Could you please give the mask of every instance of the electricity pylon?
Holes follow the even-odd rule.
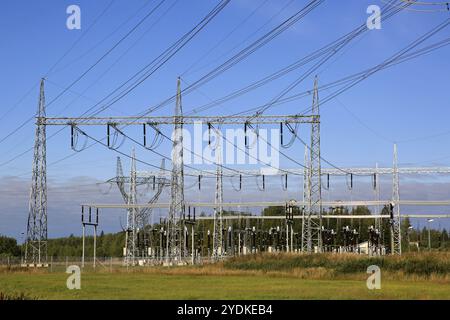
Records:
[[[128,204],[131,199],[132,190],[136,190],[138,185],[148,185],[153,183],[154,194],[147,203],[149,205],[157,202],[165,186],[169,185],[168,180],[164,177],[165,167],[165,159],[162,159],[161,166],[161,170],[151,178],[143,178],[137,176],[137,171],[133,170],[130,171],[131,173],[130,177],[124,176],[122,164],[120,157],[117,157],[116,173],[116,177],[107,181],[111,183],[116,183],[125,203]],[[125,247],[125,253],[131,252],[135,252],[135,258],[130,258],[126,253],[125,255],[124,264],[131,265],[127,262],[134,260],[138,254],[141,247],[143,247],[142,256],[147,258],[148,254],[148,245],[146,235],[146,229],[149,225],[150,218],[153,208],[149,207],[137,209],[136,208],[134,228],[138,238],[141,231],[144,235],[144,243],[140,246],[135,245],[135,250],[132,249],[133,243],[137,242],[128,241],[128,237],[126,238]],[[132,208],[127,208],[127,225],[128,223],[129,213]],[[129,184],[130,186],[127,192],[125,184]],[[127,228],[127,234],[131,232],[132,228]],[[136,187],[132,186],[134,183]],[[138,202],[136,197],[136,203]]]
[[[311,123],[311,141],[309,153],[308,183],[307,202],[307,220],[305,224],[305,234],[307,239],[306,248],[306,252],[314,252],[314,249],[321,253],[322,241],[321,237],[322,217],[321,177],[321,166],[320,143],[320,115],[318,89],[318,80],[316,75],[314,83],[312,110],[312,116],[318,119]],[[313,218],[312,215],[317,215],[317,218]]]
[[[216,180],[215,203],[216,205],[214,209],[214,223],[213,246],[213,258],[217,260],[221,258],[223,254],[223,192],[223,179],[222,156],[222,136],[220,131],[216,129],[216,144],[215,148],[216,160]]]
[[[173,162],[171,181],[171,201],[168,220],[166,250],[166,263],[181,262],[182,255],[184,257],[183,248],[185,247],[183,243],[184,239],[182,235],[184,228],[182,225],[182,219],[185,207],[184,200],[184,171],[183,148],[183,119],[182,112],[181,89],[181,81],[178,77],[177,86],[176,103],[174,121],[174,130],[172,136],[173,143],[172,154],[172,164]]]
[[[116,176],[115,181],[118,187],[125,202],[126,203],[128,203],[128,194],[125,189],[125,176],[124,176],[122,164],[121,159],[120,157],[117,157],[116,168]]]
[[[303,181],[303,195],[302,197],[303,203],[306,203],[307,199],[309,199],[309,172],[308,174],[309,169],[308,148],[309,147],[305,146],[304,154],[304,158]],[[306,218],[306,207],[305,205],[302,209],[302,218],[301,241],[301,251],[303,252],[307,252],[307,245],[308,241],[306,226],[307,219]]]
[[[32,173],[32,180],[29,203],[29,211],[27,227],[27,234],[25,256],[25,263],[29,265],[39,265],[47,261],[47,190],[46,167],[46,130],[45,121],[46,117],[45,106],[44,79],[42,79],[40,85],[40,92],[36,123],[34,151]]]
[[[128,205],[131,205],[127,212],[127,218],[126,241],[125,263],[127,266],[131,266],[135,265],[136,252],[137,238],[137,226],[136,222],[137,214],[137,208],[131,206],[137,204],[137,197],[136,174],[136,163],[135,152],[133,148],[131,158],[130,183],[130,189],[128,197]]]
[[[401,226],[400,207],[399,202],[400,198],[399,191],[399,178],[398,161],[397,146],[398,145],[394,144],[393,165],[393,192],[392,201],[394,206],[391,219],[391,253],[394,255],[401,255]]]

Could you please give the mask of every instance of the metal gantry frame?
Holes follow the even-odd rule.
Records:
[[[93,247],[93,267],[96,268],[96,250],[97,230],[99,223],[99,208],[95,208],[95,220],[92,216],[92,212],[93,206],[86,206],[82,205],[81,208],[82,235],[82,267],[85,268],[85,244],[86,226],[92,226],[94,229],[93,242],[94,240]],[[85,213],[85,208],[88,208],[88,216],[86,220]]]
[[[232,125],[241,124],[247,126],[251,124],[305,124],[318,125],[320,120],[318,115],[259,115],[249,120],[249,116],[182,116],[181,82],[178,78],[175,112],[175,116],[159,116],[99,117],[75,118],[65,117],[43,118],[42,123],[46,126],[71,126],[72,144],[74,140],[74,135],[78,126],[106,126],[109,138],[111,127],[116,128],[129,125],[144,125],[144,131],[146,126],[167,125],[173,125],[172,148],[171,195],[167,225],[166,258],[166,264],[182,263],[183,257],[187,256],[185,243],[187,237],[183,236],[184,227],[183,218],[185,214],[184,185],[183,134],[183,125],[202,122],[210,124],[225,125]],[[214,174],[216,178],[217,214],[217,227],[214,231],[215,237],[216,255],[221,251],[220,247],[223,246],[222,232],[223,224],[221,219],[223,208],[221,204],[223,200],[222,178],[223,174],[223,166],[216,162],[217,168]],[[315,137],[312,141],[315,152],[313,157],[316,169],[319,160],[317,157],[320,147],[317,143],[318,131],[314,129]],[[320,191],[317,195],[318,187],[315,183],[312,195],[315,200],[312,203],[315,208],[320,198]],[[124,198],[127,202],[126,206],[128,210],[135,207],[130,201],[131,193],[127,196],[121,191]],[[129,179],[136,182],[146,178],[139,177],[139,173]],[[310,178],[314,181],[321,180],[315,176]],[[321,171],[311,170],[315,174]],[[129,225],[133,225],[129,219],[127,219]],[[119,183],[123,184],[124,180],[122,178]],[[144,133],[144,146],[146,138]],[[151,206],[141,208],[151,208]]]
[[[183,137],[182,130],[184,125],[205,122],[209,124],[227,125],[243,124],[247,126],[251,124],[311,124],[310,146],[305,147],[305,169],[282,170],[285,175],[293,173],[304,177],[303,201],[297,203],[302,207],[302,252],[321,252],[322,208],[327,202],[322,201],[321,175],[328,175],[373,174],[376,180],[380,174],[393,174],[393,195],[390,203],[395,204],[395,214],[390,215],[393,228],[392,252],[401,255],[400,217],[400,204],[404,203],[399,197],[399,174],[418,173],[450,173],[450,168],[398,168],[397,154],[395,146],[393,168],[355,168],[335,169],[321,168],[320,142],[320,126],[318,81],[315,77],[311,115],[258,115],[250,118],[246,116],[182,116],[181,83],[178,78],[175,111],[174,116],[85,117],[74,118],[66,117],[46,117],[42,81],[41,86],[40,109],[37,120],[34,164],[33,181],[30,203],[30,214],[28,226],[29,233],[35,229],[30,227],[36,217],[45,223],[45,237],[42,233],[39,239],[46,241],[46,224],[45,145],[45,126],[72,126],[72,143],[75,129],[79,126],[106,126],[109,135],[111,125],[115,128],[130,125],[142,125],[144,129],[144,146],[146,142],[145,126],[174,125],[172,141],[171,202],[167,204],[150,203],[142,205],[133,202],[132,189],[126,198],[122,191],[126,204],[121,207],[129,210],[133,208],[148,209],[158,207],[169,207],[169,217],[167,223],[166,264],[181,263],[186,254],[187,249],[185,245],[186,237],[182,235],[184,228],[184,219],[186,204],[184,197],[184,184]],[[189,175],[208,176],[216,176],[216,200],[214,206],[219,214],[223,207],[223,188],[221,178],[224,174],[230,174],[229,170],[217,164],[216,170],[209,172],[204,170],[192,171]],[[216,240],[215,247],[222,234],[222,229],[219,225],[222,221],[221,215],[214,214],[218,228],[214,230]],[[147,179],[136,171],[129,178],[133,185]],[[353,201],[352,204],[361,203],[376,205],[386,204],[382,201]],[[32,199],[38,199],[42,205],[34,206],[34,212],[31,208],[31,203],[37,203]],[[250,171],[247,175],[261,175],[260,171]],[[165,172],[160,172],[157,179],[164,179]],[[347,202],[329,202],[329,204],[343,205]],[[424,201],[409,202],[420,206]],[[198,202],[197,206],[210,206]],[[28,235],[29,240],[36,237]],[[40,210],[40,214],[35,214],[36,210]],[[124,179],[119,182],[123,185]]]

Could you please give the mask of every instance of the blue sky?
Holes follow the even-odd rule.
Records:
[[[444,47],[432,53],[377,73],[321,108],[322,157],[340,166],[391,166],[393,141],[398,141],[399,161],[404,165],[449,165],[450,151],[445,148],[448,139],[450,60],[450,47]],[[46,78],[46,99],[50,101],[109,49],[159,1],[135,0],[115,0],[102,17],[89,29],[101,12],[110,4],[112,0],[78,1],[47,0],[46,1],[3,1],[0,13],[1,65],[0,83],[2,96],[0,140],[36,112],[39,81],[82,34],[84,36]],[[168,63],[129,95],[106,111],[102,115],[131,115],[136,114],[174,94],[177,76],[182,75],[185,85],[191,83],[301,8],[307,1],[279,1],[233,0],[220,14]],[[78,116],[147,63],[193,26],[219,2],[208,0],[177,1],[166,0],[157,12],[76,85],[48,108],[48,116]],[[366,8],[371,4],[384,5],[380,0],[327,1],[274,40],[228,71],[183,99],[183,107],[186,112],[272,73],[348,32],[367,19]],[[319,83],[327,83],[381,62],[448,17],[448,12],[425,12],[404,11],[388,21],[382,21],[382,29],[369,31],[349,45],[343,52],[319,69]],[[73,205],[83,202],[83,193],[76,186],[78,179],[104,180],[114,175],[116,154],[100,146],[96,146],[48,168],[49,182],[71,183],[79,193],[68,192],[60,199]],[[30,152],[0,167],[0,176],[25,184],[16,190],[10,190],[7,184],[1,187],[2,191],[10,191],[12,199],[25,202],[10,207],[16,219],[0,226],[0,233],[17,235],[26,222],[26,201],[32,157]],[[209,114],[228,115],[267,102],[275,96],[307,68],[303,68],[246,95],[211,110]],[[4,163],[33,146],[34,126],[31,121],[8,139],[0,143],[0,163]],[[49,140],[47,147],[49,163],[71,154],[69,129]],[[66,8],[73,3],[81,6],[82,30],[67,30],[66,25]],[[297,113],[310,105],[310,96],[269,110],[268,114]],[[160,156],[138,148],[138,158],[159,165]],[[302,163],[303,147],[297,144],[286,152]],[[450,29],[446,28],[427,41],[424,46],[448,37]],[[295,93],[310,89],[314,80],[311,76],[291,92]],[[158,110],[158,115],[172,115],[174,105]],[[106,130],[89,128],[89,132],[99,138],[104,136]],[[258,32],[231,53],[231,49],[261,28]],[[283,158],[281,166],[292,168],[296,165]],[[132,145],[126,141],[121,150],[129,154]],[[166,142],[158,151],[169,154],[169,146]],[[129,133],[139,137],[140,130],[128,129]],[[11,198],[3,196],[0,201],[9,205]],[[49,127],[48,136],[59,128]],[[66,226],[58,234],[73,230]],[[228,33],[239,25],[239,29],[227,37]],[[324,91],[319,94],[325,97],[330,92]],[[77,224],[73,232],[80,231]],[[286,5],[284,10],[272,17]],[[148,169],[139,164],[141,170]]]

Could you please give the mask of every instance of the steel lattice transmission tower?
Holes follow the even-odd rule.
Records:
[[[213,249],[213,259],[220,259],[223,254],[223,207],[223,179],[222,156],[222,136],[220,130],[216,130],[216,145],[215,149],[216,157],[216,186],[215,197],[214,220]]]
[[[125,189],[125,177],[123,172],[123,168],[122,164],[121,159],[120,157],[117,157],[116,170],[116,176],[115,181],[118,187],[119,191],[120,191],[125,203],[128,203],[128,194]]]
[[[164,177],[165,165],[165,161],[164,157],[161,161],[160,171],[159,172],[157,178],[155,177],[153,189],[155,190],[155,192],[151,199],[146,203],[156,203],[158,200],[166,184],[166,180]],[[137,227],[144,232],[146,227],[148,227],[150,223],[150,219],[152,212],[152,208],[144,208],[139,210],[138,209],[137,222]]]
[[[177,86],[176,103],[174,119],[174,130],[172,136],[173,143],[172,154],[172,163],[173,163],[171,180],[171,200],[168,219],[167,234],[166,262],[181,262],[181,257],[184,256],[183,250],[184,246],[182,233],[184,229],[182,225],[182,219],[185,207],[184,200],[184,171],[183,148],[183,119],[182,112],[181,89],[181,81],[178,77]]]
[[[322,208],[321,185],[321,166],[320,143],[320,115],[318,89],[318,80],[316,75],[314,83],[312,109],[312,116],[318,120],[311,123],[311,140],[309,156],[308,182],[307,203],[307,220],[305,224],[305,233],[307,238],[306,249],[307,252],[313,252],[317,247],[317,252],[321,252],[321,246]],[[317,218],[313,218],[312,215],[317,215]]]
[[[40,85],[40,92],[35,135],[34,154],[32,172],[32,182],[29,203],[29,211],[27,227],[27,234],[25,256],[25,263],[31,265],[40,264],[47,261],[47,189],[46,166],[46,135],[45,116],[46,118],[45,105],[44,79],[42,79]]]
[[[137,217],[137,208],[133,207],[130,207],[127,212],[127,219],[126,240],[125,265],[135,265],[136,254],[137,234],[137,225],[136,221]],[[131,158],[130,183],[130,189],[128,197],[128,205],[137,205],[137,196],[136,173],[136,162],[135,151],[133,148]]]
[[[393,163],[393,193],[392,200],[394,206],[391,219],[392,230],[391,231],[391,246],[392,254],[396,254],[401,255],[401,226],[400,207],[399,202],[400,198],[399,189],[399,180],[398,159],[397,146],[398,145],[394,144]]]
[[[136,209],[134,226],[136,237],[134,237],[135,241],[128,241],[128,235],[126,238],[125,247],[126,249],[124,263],[127,265],[131,265],[127,262],[134,259],[128,259],[126,252],[133,252],[133,242],[135,245],[135,256],[148,257],[148,242],[147,235],[149,223],[153,208],[149,207],[140,209]],[[117,156],[116,177],[107,181],[116,183],[125,203],[128,204],[133,202],[138,203],[137,196],[137,186],[151,183],[150,179],[138,177],[137,171],[132,169],[129,177],[124,176],[121,158]],[[163,158],[161,162],[161,168],[157,178],[154,175],[153,182],[153,189],[155,192],[147,204],[152,204],[157,202],[165,186],[168,185],[168,180],[164,177],[165,169],[165,159]],[[133,228],[128,228],[134,224],[129,220],[131,208],[127,208],[127,230],[129,235]],[[140,231],[143,235],[143,243],[139,246],[139,240],[136,244]],[[132,163],[132,168],[135,167],[135,159]],[[127,192],[125,184],[128,183],[129,187]],[[131,198],[132,193],[136,195]]]
[[[306,203],[306,200],[309,199],[309,195],[308,197],[309,191],[309,169],[308,148],[309,147],[305,146],[304,154],[304,158],[303,181],[303,193],[302,197],[303,203]],[[305,205],[302,209],[302,218],[301,241],[301,249],[302,253],[307,251],[307,247],[308,239],[305,226],[307,221],[306,216],[306,208]]]

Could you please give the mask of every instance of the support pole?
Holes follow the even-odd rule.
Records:
[[[289,230],[290,232],[289,228],[289,224],[287,220],[286,221],[286,252],[290,253],[290,243],[289,243],[290,241]]]
[[[194,232],[194,226],[192,223],[191,228],[191,243],[192,251],[191,249],[192,253],[192,265],[196,264],[195,263],[195,245],[194,241],[195,243]]]
[[[85,264],[85,225],[83,222],[82,231],[82,268],[84,268]]]
[[[94,240],[93,257],[93,266],[95,270],[96,267],[96,243],[97,231],[97,227],[95,224],[94,229]]]

